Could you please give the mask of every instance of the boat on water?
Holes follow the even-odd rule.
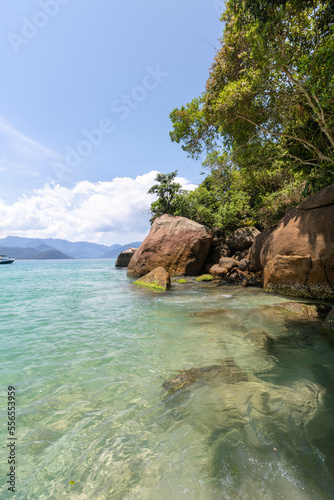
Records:
[[[5,255],[0,255],[0,264],[10,264],[14,262],[16,260],[13,258],[9,257]]]

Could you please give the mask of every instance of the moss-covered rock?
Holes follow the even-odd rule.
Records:
[[[211,281],[215,279],[214,278],[211,274],[203,274],[205,275],[198,276],[196,279],[197,282],[207,281]]]
[[[170,288],[170,276],[168,272],[161,266],[156,268],[152,271],[146,275],[134,282],[134,284],[151,288],[160,291],[164,291]]]
[[[185,279],[181,279],[176,282],[179,284],[184,284],[189,282]]]

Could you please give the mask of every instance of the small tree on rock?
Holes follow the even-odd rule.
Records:
[[[152,212],[151,224],[154,220],[154,219],[163,214],[167,214],[174,215],[176,210],[175,201],[175,196],[181,193],[181,184],[173,182],[178,172],[175,171],[170,173],[164,174],[158,173],[155,179],[156,183],[149,189],[148,194],[158,194],[158,199],[151,204],[151,214]]]

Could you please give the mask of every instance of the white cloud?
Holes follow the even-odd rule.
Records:
[[[155,197],[146,193],[153,184],[157,171],[152,171],[134,179],[127,177],[119,177],[107,182],[92,183],[87,181],[80,182],[72,188],[63,187],[58,184],[47,184],[42,188],[34,191],[32,196],[24,196],[10,206],[0,200],[0,237],[11,235],[30,237],[47,238],[51,237],[67,239],[73,241],[88,241],[107,244],[122,243],[143,239],[149,231],[150,206]],[[184,189],[192,190],[197,186],[190,183],[187,179],[179,177],[175,180],[180,183]]]

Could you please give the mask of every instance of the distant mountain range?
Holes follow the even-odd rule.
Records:
[[[0,240],[0,255],[7,255],[18,260],[29,259],[91,259],[100,259],[115,258],[123,251],[132,247],[136,248],[140,246],[141,242],[132,242],[126,245],[122,245],[116,244],[109,246],[86,242],[71,242],[66,240],[56,239],[42,239],[26,238],[14,236],[9,236]]]

